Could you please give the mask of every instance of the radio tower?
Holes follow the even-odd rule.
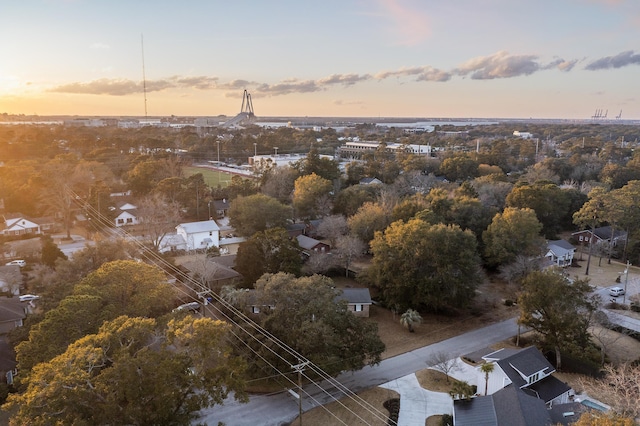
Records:
[[[142,68],[143,84],[144,104],[145,118],[147,118],[147,106],[146,85],[145,67],[144,56],[144,49],[143,34],[141,34],[141,42],[142,64]]]

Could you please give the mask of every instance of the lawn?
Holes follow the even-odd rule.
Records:
[[[231,182],[232,174],[211,169],[203,167],[197,167],[189,166],[184,168],[184,172],[186,176],[191,176],[200,173],[202,174],[205,182],[210,188],[215,188],[219,185],[224,188],[228,186]]]

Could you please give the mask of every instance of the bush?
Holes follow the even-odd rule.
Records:
[[[504,301],[504,305],[509,307],[514,305],[514,301],[510,299],[507,299]]]
[[[388,425],[393,426],[398,424],[399,413],[400,407],[400,398],[393,398],[384,402],[383,405],[389,412]]]
[[[441,425],[442,426],[453,426],[453,418],[452,416],[448,414],[444,414],[443,416],[442,414]]]

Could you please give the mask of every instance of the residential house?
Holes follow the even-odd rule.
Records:
[[[116,227],[120,227],[130,225],[135,225],[139,223],[139,220],[136,206],[128,202],[124,202],[119,204],[117,208],[120,212],[114,219]]]
[[[212,246],[219,247],[220,233],[220,228],[214,220],[209,220],[205,221],[192,222],[179,224],[176,228],[176,232],[184,241],[184,247],[178,248],[188,251],[202,249],[206,249]]]
[[[547,251],[545,255],[545,258],[549,259],[551,263],[557,266],[562,267],[570,266],[572,264],[575,252],[575,247],[568,242],[564,240],[552,240],[547,242]]]
[[[41,233],[41,229],[39,224],[33,221],[28,219],[23,215],[18,213],[11,215],[4,215],[4,227],[2,230],[2,234],[6,236],[15,236],[31,234],[36,235]]]
[[[238,272],[231,268],[230,263],[225,259],[233,256],[224,256],[225,260],[220,261],[224,257],[208,257],[203,259],[187,261],[181,265],[188,270],[191,274],[196,275],[205,287],[218,293],[223,285],[235,285],[241,280],[242,276]]]
[[[225,199],[221,199],[223,200],[213,200],[213,205],[216,217],[210,217],[210,219],[219,218],[223,218],[227,216],[230,205],[229,200]],[[210,215],[213,216],[213,211],[212,213],[210,209]]]
[[[0,297],[0,334],[4,334],[8,333],[14,329],[23,325],[23,321],[26,317],[28,302],[21,302],[18,297]]]
[[[300,222],[288,224],[285,227],[290,237],[293,238],[297,237],[299,235],[305,235],[314,238],[318,235],[318,229],[321,223],[322,223],[322,219],[315,219],[304,222]]]
[[[339,295],[336,296],[336,300],[343,300],[347,301],[347,309],[357,316],[362,317],[369,317],[369,312],[372,301],[369,290],[368,288],[344,288]]]
[[[22,274],[19,265],[2,265],[0,268],[0,292],[16,296],[20,294],[20,288],[22,284],[23,280]]]
[[[589,244],[590,239],[596,244],[607,243],[611,242],[615,246],[619,243],[623,243],[627,238],[627,234],[625,231],[613,228],[610,226],[602,226],[604,227],[599,227],[592,230],[588,229],[572,233],[572,235],[580,245],[585,246]]]
[[[557,421],[563,424],[575,422],[585,407],[573,401],[573,390],[565,383],[552,376],[555,369],[534,346],[523,349],[501,349],[490,353],[482,357],[483,361],[494,363],[494,371],[488,374],[488,384],[485,379],[486,375],[478,367],[478,391],[483,393],[487,389],[486,395],[472,398],[468,400],[454,400],[454,426],[486,425],[533,426],[555,425]]]
[[[362,185],[379,185],[383,183],[383,182],[375,177],[365,177],[361,179],[360,178],[359,184]]]
[[[57,225],[55,219],[52,217],[40,217],[38,218],[33,218],[32,221],[40,226],[40,231],[43,233],[52,233],[56,231]]]
[[[310,256],[315,253],[329,253],[330,249],[330,245],[305,235],[297,235],[296,238],[300,247],[302,248],[303,252],[306,256]]]
[[[9,384],[13,384],[14,378],[18,373],[17,368],[17,364],[15,351],[13,347],[9,342],[7,336],[0,336],[0,382]]]

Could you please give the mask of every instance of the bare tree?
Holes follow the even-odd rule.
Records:
[[[335,247],[338,239],[348,233],[348,225],[345,217],[341,215],[332,215],[324,218],[318,227],[317,233],[328,240],[329,240],[331,246]]]
[[[428,357],[427,363],[430,367],[445,374],[447,382],[449,382],[449,374],[459,369],[458,362],[458,358],[451,358],[451,355],[445,352],[437,352]]]
[[[353,261],[363,256],[366,249],[366,244],[361,240],[354,236],[346,235],[338,238],[336,244],[337,244],[337,248],[335,252],[340,259],[345,268],[345,276],[348,276],[350,267]]]
[[[180,206],[176,203],[169,202],[161,195],[156,193],[141,200],[138,207],[138,213],[142,229],[145,237],[157,251],[160,249],[160,245],[165,236],[174,230],[180,219]]]
[[[613,411],[623,416],[627,416],[633,418],[640,416],[640,366],[625,363],[617,366],[609,365],[604,367],[605,376],[600,379],[591,379],[583,380],[582,384],[588,393],[594,395],[598,395],[598,399],[610,405]]]

